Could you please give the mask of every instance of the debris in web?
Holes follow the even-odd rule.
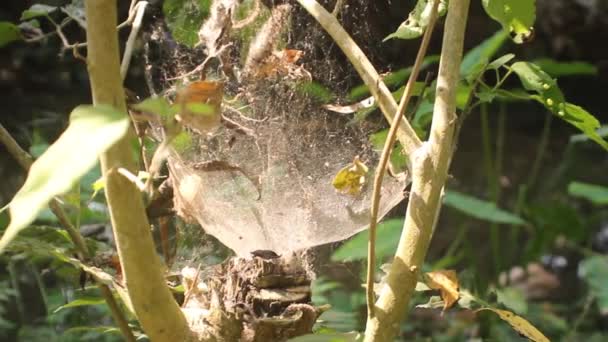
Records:
[[[312,33],[309,41],[293,40],[294,34],[291,30],[320,30],[311,28],[294,27],[294,8],[288,4],[258,8],[252,26],[259,27],[258,34],[250,37],[230,33],[235,18],[227,21],[226,8],[237,8],[237,1],[219,0],[200,32],[203,56],[180,57],[160,79],[164,89],[181,87],[167,80],[186,74],[212,53],[218,62],[208,64],[202,72],[202,79],[223,83],[224,99],[219,110],[221,125],[211,132],[203,132],[187,125],[184,131],[187,137],[174,144],[167,161],[174,189],[176,212],[191,222],[196,223],[240,256],[250,257],[252,251],[265,250],[283,254],[345,239],[369,226],[372,181],[379,155],[378,147],[369,139],[371,135],[388,126],[381,118],[353,121],[352,116],[338,113],[323,108],[324,102],[308,90],[314,85],[328,81],[312,78],[320,72],[314,68],[332,68],[322,61],[318,63],[304,57],[319,47]],[[406,185],[401,177],[385,177],[381,192],[380,218],[405,198]],[[213,28],[213,32],[204,32],[205,28]],[[219,22],[209,22],[216,17]]]

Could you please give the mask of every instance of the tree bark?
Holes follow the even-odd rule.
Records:
[[[375,305],[375,314],[367,321],[365,341],[392,341],[398,332],[402,321],[408,309],[410,300],[415,288],[418,273],[424,261],[441,205],[441,198],[453,149],[454,130],[456,122],[456,89],[462,56],[464,34],[470,0],[450,0],[444,32],[432,124],[429,141],[425,143],[411,155],[412,169],[412,187],[402,234],[396,254],[387,276],[387,282],[383,285],[380,296]]]
[[[136,314],[144,330],[152,341],[189,341],[190,331],[184,316],[171,294],[165,282],[160,259],[156,253],[141,194],[135,185],[117,172],[117,168],[125,168],[134,173],[135,164],[133,159],[130,140],[133,135],[131,134],[119,141],[101,157],[102,171],[106,181],[105,191],[125,283]],[[86,0],[85,5],[87,24],[88,57],[87,61],[94,104],[108,104],[126,113],[126,107],[120,72],[120,62],[118,46],[116,0]]]

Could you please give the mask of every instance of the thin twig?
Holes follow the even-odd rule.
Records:
[[[440,0],[434,0],[430,19],[421,42],[412,71],[408,80],[398,108],[392,121],[374,177],[374,185],[372,195],[371,212],[369,234],[366,291],[367,299],[368,317],[374,317],[374,305],[375,301],[374,288],[375,256],[375,249],[376,231],[380,200],[380,195],[383,178],[396,137],[399,122],[403,115],[411,97],[415,82],[417,78],[427,50],[437,17],[437,10]]]
[[[125,50],[123,56],[120,70],[122,79],[124,81],[129,67],[136,39],[138,34],[141,27],[142,21],[146,6],[148,5],[148,1],[139,1],[135,6],[131,12],[129,18],[133,15],[131,13],[136,13],[133,21],[131,31],[128,38],[125,46]]]
[[[198,72],[200,72],[204,70],[208,62],[213,58],[221,55],[224,50],[232,45],[232,43],[229,43],[224,45],[217,50],[217,54],[215,55],[210,55],[206,57],[204,61],[188,73],[178,76],[170,78],[167,79],[167,81],[182,79],[190,76]]]
[[[378,73],[365,54],[340,24],[336,18],[332,15],[315,0],[298,0],[298,3],[308,11],[329,34],[344,53],[352,64],[376,100],[380,108],[386,119],[390,122],[397,113],[398,106],[386,85],[380,77]],[[408,121],[404,119],[399,122],[399,130],[397,134],[398,139],[402,145],[407,156],[411,155],[415,151],[423,144]]]
[[[52,199],[49,204],[50,209],[57,218],[60,224],[67,232],[79,253],[82,260],[86,260],[91,257],[90,252],[86,244],[84,239],[78,230],[73,226],[65,212],[59,203],[56,199]],[[109,308],[112,316],[127,341],[132,342],[136,341],[127,321],[115,300],[114,296],[108,286],[96,280],[101,293]],[[0,123],[0,142],[6,147],[8,151],[16,160],[23,169],[28,171],[33,163],[33,158],[24,150],[23,150],[6,129]]]
[[[249,15],[245,18],[239,21],[235,22],[233,22],[232,27],[233,30],[238,30],[247,26],[254,22],[258,16],[259,15],[261,6],[260,5],[260,0],[254,0],[254,8],[251,10]]]
[[[186,306],[192,294],[198,285],[201,269],[201,264],[199,264],[196,271],[193,282],[192,283],[189,289],[186,289],[186,294],[185,292],[184,300],[181,306],[182,308]]]

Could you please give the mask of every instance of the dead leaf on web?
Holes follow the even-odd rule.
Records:
[[[303,53],[301,50],[289,49],[285,49],[280,51],[273,51],[271,55],[261,62],[255,74],[258,78],[265,78],[280,75],[288,75],[294,78],[311,78],[310,74],[301,66],[295,64],[301,57]]]
[[[207,133],[211,132],[220,126],[221,120],[221,106],[223,98],[223,90],[224,86],[223,82],[211,81],[197,81],[188,84],[178,92],[176,101],[179,105],[180,111],[178,118],[181,124],[194,129],[202,133]]]
[[[439,271],[429,272],[424,275],[426,284],[432,289],[439,290],[444,303],[443,311],[451,307],[459,298],[459,282],[455,271],[451,270],[441,270]]]
[[[510,311],[497,309],[490,307],[485,307],[475,311],[475,313],[480,311],[487,310],[491,311],[495,313],[503,320],[510,324],[513,329],[520,334],[532,341],[539,342],[551,342],[546,336],[530,323],[526,320],[520,316],[516,315]]]
[[[355,196],[361,193],[361,191],[367,180],[367,174],[369,171],[368,167],[356,156],[352,163],[341,169],[334,178],[332,184],[337,191]]]
[[[324,109],[341,114],[351,114],[356,112],[362,109],[370,108],[375,105],[375,100],[373,96],[371,96],[361,101],[348,105],[343,105],[328,104],[323,106]]]

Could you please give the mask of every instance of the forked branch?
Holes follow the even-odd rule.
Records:
[[[375,316],[368,318],[365,335],[365,341],[392,341],[397,333],[406,312],[417,281],[417,275],[424,261],[441,205],[441,197],[453,149],[454,128],[456,123],[456,89],[462,56],[464,34],[468,12],[469,0],[450,0],[449,4],[442,46],[432,123],[429,140],[411,157],[412,167],[412,187],[403,230],[396,253],[375,307]]]
[[[434,0],[430,18],[419,49],[414,65],[398,107],[397,113],[392,119],[391,124],[376,171],[374,175],[374,179],[371,208],[371,214],[369,230],[368,257],[366,286],[368,317],[374,317],[374,304],[375,300],[374,289],[375,257],[375,252],[376,230],[380,203],[381,189],[384,174],[387,168],[388,162],[395,143],[398,126],[400,118],[404,116],[405,111],[410,101],[415,82],[418,77],[434,28],[437,17],[438,7],[440,0]]]

